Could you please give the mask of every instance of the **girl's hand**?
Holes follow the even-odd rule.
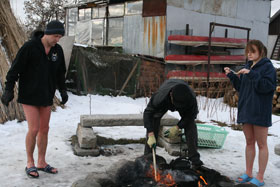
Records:
[[[242,69],[241,70],[236,73],[238,74],[247,74],[251,71],[245,68],[244,68]]]
[[[231,72],[230,68],[228,67],[224,67],[224,70],[226,75]]]

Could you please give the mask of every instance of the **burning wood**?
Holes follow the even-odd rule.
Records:
[[[178,158],[172,161],[168,164],[164,158],[156,155],[157,164],[156,171],[153,165],[153,157],[151,153],[150,155],[139,157],[134,161],[134,166],[130,165],[130,169],[125,166],[118,171],[118,182],[122,187],[125,186],[141,187],[145,186],[170,187],[184,187],[186,186],[199,187],[216,186],[214,187],[230,186],[234,186],[232,181],[227,178],[228,177],[223,176],[218,172],[214,170],[205,167],[201,167],[197,169],[191,168],[191,164],[189,163],[188,159],[184,158]],[[220,181],[221,182],[227,185],[219,185]]]
[[[168,164],[164,158],[156,155],[157,165],[157,173],[153,165],[153,158],[152,154],[149,155],[139,157],[134,161],[123,160],[123,162],[117,163],[109,168],[108,171],[110,171],[108,178],[104,178],[94,179],[103,187],[187,187],[232,187],[236,186],[241,187],[240,184],[236,185],[235,186],[234,182],[227,177],[222,175],[218,172],[212,169],[207,168],[202,166],[198,168],[192,168],[189,163],[188,159],[180,157],[172,161]],[[252,185],[246,184],[242,184],[243,187],[247,186],[248,187]]]
[[[150,170],[148,170],[147,175],[146,173],[147,177],[149,177],[154,178],[156,183],[164,185],[168,187],[176,187],[176,183],[171,174],[169,173],[167,173],[167,174],[161,171],[156,172],[155,167],[154,169],[153,165],[150,165]]]

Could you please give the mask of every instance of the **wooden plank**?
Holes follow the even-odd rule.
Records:
[[[198,46],[204,46],[208,45],[208,43],[209,37],[203,36],[198,36],[180,35],[170,35],[168,38],[168,42],[174,44],[180,45],[197,47]],[[211,44],[211,46],[223,47],[240,48],[245,48],[247,41],[246,39],[227,38],[217,37],[212,37]]]
[[[165,61],[166,63],[179,64],[198,65],[199,64],[208,64],[208,56],[204,55],[169,55],[165,57]],[[246,59],[245,60],[245,56],[241,55],[221,55],[217,56],[211,56],[210,59],[210,63],[213,64],[244,64]]]
[[[207,82],[207,77],[179,77],[173,76],[168,79],[179,79],[187,81],[202,82]],[[209,78],[209,82],[226,82],[230,80],[227,78]]]
[[[121,89],[118,94],[118,97],[120,95],[126,86],[128,82],[132,76],[138,65],[140,60],[138,60],[137,63],[136,62],[133,68],[127,78]]]
[[[187,81],[203,82],[207,82],[207,72],[197,72],[178,70],[168,71],[167,78],[170,79],[179,79]],[[229,81],[229,80],[225,74],[223,73],[214,72],[210,72],[209,81],[210,82],[225,82]]]

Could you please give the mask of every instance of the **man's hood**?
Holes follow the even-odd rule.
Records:
[[[32,40],[37,39],[39,39],[43,37],[44,33],[44,32],[40,30],[36,30],[31,33],[31,38]]]

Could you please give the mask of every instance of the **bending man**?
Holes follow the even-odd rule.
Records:
[[[166,81],[162,84],[157,92],[153,94],[144,112],[144,125],[147,130],[147,141],[144,154],[148,154],[152,152],[152,148],[155,148],[159,129],[160,125],[160,121],[162,117],[168,110],[173,111],[178,111],[181,117],[181,118],[177,125],[168,129],[165,133],[166,137],[173,138],[179,135],[180,129],[184,128],[188,147],[188,156],[193,166],[200,166],[204,164],[200,159],[200,155],[197,150],[197,129],[195,121],[196,117],[198,113],[198,108],[195,94],[189,86],[183,80],[171,79]]]

